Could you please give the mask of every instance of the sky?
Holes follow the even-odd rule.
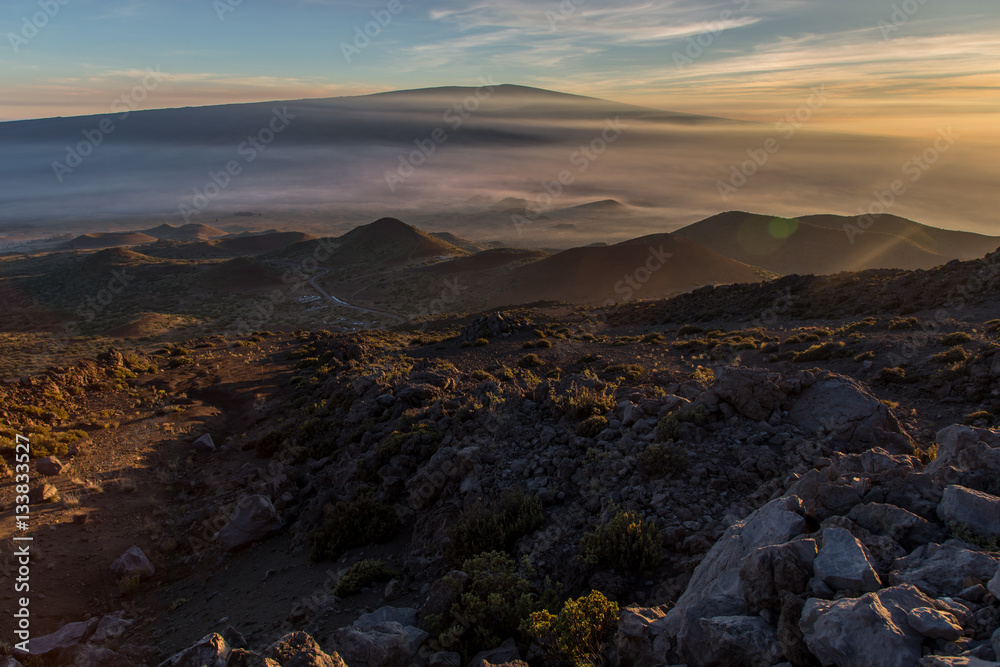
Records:
[[[806,106],[815,88],[822,87],[830,101],[810,116],[817,127],[869,134],[929,136],[950,125],[984,142],[1000,142],[1000,7],[995,0],[511,0],[487,2],[443,0],[0,0],[0,120],[96,114],[124,108],[157,108],[338,96],[447,85],[477,85],[481,79],[539,87],[662,109],[751,120],[776,121]]]

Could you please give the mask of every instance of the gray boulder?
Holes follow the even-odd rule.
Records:
[[[813,563],[817,554],[817,542],[811,539],[803,539],[783,544],[762,547],[748,554],[741,565],[739,575],[742,584],[747,614],[756,614],[765,609],[777,611],[781,608],[781,593],[785,591],[797,595],[807,590],[807,585],[813,574]]]
[[[839,667],[912,667],[920,661],[923,635],[911,627],[907,620],[907,611],[921,607],[933,607],[933,601],[914,587],[905,585],[867,594],[859,598],[846,598],[836,601],[810,599],[803,609],[800,626],[810,652],[824,665],[835,665]]]
[[[768,419],[775,409],[779,408],[787,395],[775,382],[779,376],[765,371],[738,367],[726,366],[716,370],[716,381],[711,390],[719,399],[733,407],[738,414],[755,421],[763,421]]]
[[[371,628],[381,623],[398,623],[403,626],[418,626],[418,613],[416,609],[410,608],[400,608],[388,606],[383,606],[370,613],[361,616],[353,623],[354,627],[361,629],[366,629]]]
[[[769,667],[777,663],[783,656],[783,651],[778,639],[776,630],[758,616],[727,616],[701,620],[702,631],[709,641],[702,649],[702,657],[715,661],[710,664],[739,665],[749,667]]]
[[[29,490],[29,502],[32,504],[42,504],[53,501],[59,497],[58,489],[54,486],[47,483],[34,486]]]
[[[59,459],[53,456],[50,456],[39,459],[36,463],[36,468],[39,473],[44,476],[56,476],[60,474],[64,468],[64,466]]]
[[[68,623],[53,633],[39,637],[31,638],[28,643],[28,654],[34,656],[47,656],[79,643],[85,642],[94,632],[98,624],[99,619],[95,617],[83,622]]]
[[[1000,537],[1000,497],[955,485],[951,485],[946,488],[942,499],[937,509],[937,516],[947,524],[964,525],[975,534],[984,537]]]
[[[897,542],[909,551],[921,545],[933,542],[941,542],[944,538],[944,532],[940,527],[909,511],[889,504],[871,503],[853,507],[847,516],[858,525],[875,534],[886,536]]]
[[[339,653],[350,667],[408,667],[422,644],[430,636],[427,632],[412,626],[404,626],[397,622],[381,622],[362,626],[354,625],[339,629],[334,634]]]
[[[614,642],[620,663],[640,667],[652,667],[663,662],[661,656],[667,655],[670,645],[665,618],[667,613],[661,608],[642,608],[637,605],[631,605],[621,611],[620,619]]]
[[[231,650],[224,638],[216,632],[208,635],[192,646],[171,656],[161,663],[159,667],[225,667]]]
[[[857,381],[848,377],[832,374],[803,390],[789,410],[789,420],[803,430],[828,438],[831,444],[842,451],[855,452],[876,446],[881,447],[894,454],[912,454],[914,450],[912,441],[904,432],[900,424],[886,407]]]
[[[926,637],[933,639],[940,639],[951,642],[960,638],[964,632],[956,616],[931,607],[920,607],[907,611],[907,621],[909,626]]]
[[[949,466],[964,470],[983,469],[997,469],[1000,465],[1000,434],[989,429],[960,425],[951,425],[937,432],[938,453],[934,461],[928,465],[927,472],[933,475]]]
[[[834,591],[871,592],[881,588],[881,581],[872,564],[870,555],[865,547],[848,531],[842,528],[831,528],[824,530],[824,543],[813,564],[814,576]]]
[[[155,568],[139,546],[132,546],[123,554],[110,565],[110,570],[118,577],[138,575],[143,578],[147,578],[155,575]]]
[[[989,582],[987,588],[989,592],[996,598],[1000,601],[1000,567],[998,569],[992,578]],[[1000,657],[1000,653],[998,653],[998,657]]]
[[[106,641],[119,639],[135,621],[122,619],[112,615],[106,615],[100,619],[95,631],[88,641],[95,644],[102,644]]]
[[[215,539],[228,551],[233,551],[259,540],[280,528],[283,522],[271,501],[262,495],[252,495],[242,499],[232,513],[226,525],[215,535]]]
[[[942,545],[928,544],[920,547],[908,556],[896,560],[888,579],[893,585],[910,584],[919,588],[927,594],[936,597],[957,597],[967,586],[967,580],[972,579],[986,582],[997,570],[997,561],[985,552],[971,549],[964,543],[958,540],[951,540]]]
[[[800,500],[795,497],[782,497],[771,502],[753,513],[743,521],[731,526],[709,551],[695,570],[685,591],[663,621],[674,638],[675,651],[692,667],[700,667],[707,664],[702,658],[702,650],[709,638],[699,621],[720,616],[737,616],[745,614],[744,594],[739,574],[741,561],[751,552],[762,547],[785,543],[805,531],[806,525]]]

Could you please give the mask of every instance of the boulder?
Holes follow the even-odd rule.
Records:
[[[227,663],[227,667],[282,667],[279,663],[272,659],[263,656],[258,653],[244,649],[235,649],[230,654]]]
[[[743,521],[730,527],[709,551],[695,570],[685,591],[663,621],[674,638],[675,651],[692,667],[700,667],[706,663],[699,656],[708,639],[699,621],[718,616],[736,616],[745,614],[744,594],[739,574],[741,561],[751,552],[762,547],[786,543],[806,530],[801,501],[792,495],[772,501],[750,515]]]
[[[960,638],[963,634],[963,630],[957,618],[953,615],[931,607],[920,607],[907,611],[907,621],[909,626],[926,637],[933,639],[940,639],[951,642]]]
[[[31,638],[28,643],[28,654],[34,656],[45,656],[56,653],[75,644],[84,642],[92,635],[98,624],[98,618],[94,617],[84,622],[69,623],[53,633],[39,637]]]
[[[909,551],[929,542],[941,542],[944,538],[944,532],[940,527],[909,511],[889,504],[871,503],[853,507],[847,516],[858,525],[875,534],[887,536],[901,545]]]
[[[776,630],[758,616],[725,616],[701,620],[702,630],[709,642],[701,648],[702,659],[715,660],[709,664],[739,665],[749,667],[769,667],[777,663],[783,655],[783,651],[778,641]]]
[[[111,564],[110,569],[117,577],[121,577],[138,575],[143,578],[152,577],[155,573],[155,568],[139,546],[132,546],[123,554]]]
[[[637,605],[631,605],[621,611],[619,623],[614,642],[620,663],[640,667],[652,667],[663,662],[658,656],[665,656],[670,649],[670,645],[665,622],[666,613],[663,608],[642,608]]]
[[[781,608],[781,592],[787,591],[797,595],[805,591],[813,572],[813,563],[817,554],[817,544],[814,539],[792,541],[786,544],[762,547],[748,554],[741,565],[739,575],[742,584],[747,613],[756,614],[765,609],[776,611]]]
[[[383,606],[370,613],[361,616],[353,623],[354,627],[361,629],[366,629],[371,628],[381,623],[398,623],[403,626],[418,626],[418,613],[416,609],[408,608],[400,608],[387,606]]]
[[[1000,627],[991,635],[991,642],[994,653],[997,658],[1000,658]]]
[[[915,587],[905,585],[867,594],[861,597],[830,601],[813,598],[805,604],[800,622],[805,641],[811,653],[824,665],[836,665],[840,667],[912,667],[920,661],[923,635],[910,626],[907,619],[907,611],[921,607],[933,607],[932,601]]]
[[[352,625],[335,631],[334,636],[338,650],[347,664],[353,667],[408,667],[424,641],[429,637],[429,633],[412,626],[404,626],[397,622],[382,622],[367,626]]]
[[[736,412],[747,418],[758,422],[767,420],[775,409],[779,408],[787,396],[775,383],[777,376],[766,371],[730,366],[725,366],[716,371],[716,381],[711,390],[719,399],[732,406]]]
[[[303,631],[288,633],[266,648],[263,653],[263,657],[274,661],[284,667],[346,667],[345,663],[338,653],[327,654],[311,636]]]
[[[996,572],[989,582],[987,588],[989,593],[990,593],[996,598],[1000,601],[1000,567]],[[997,656],[1000,657],[1000,654]]]
[[[507,639],[497,648],[481,652],[474,657],[468,664],[467,667],[489,667],[489,665],[497,665],[509,662],[522,660],[520,654],[513,639]]]
[[[840,482],[832,482],[820,471],[814,469],[803,475],[788,489],[787,495],[793,495],[800,498],[807,515],[821,521],[833,516],[845,515],[855,506],[862,502],[862,493],[851,484]]]
[[[439,652],[431,655],[428,660],[428,667],[461,667],[461,655],[456,652]]]
[[[274,506],[269,499],[261,495],[251,495],[243,498],[233,511],[226,525],[215,535],[215,539],[228,551],[233,551],[248,545],[265,537],[281,527],[283,522]]]
[[[174,654],[161,663],[158,667],[225,667],[231,650],[223,637],[216,633],[211,633],[189,648]]]
[[[50,484],[46,483],[32,487],[29,491],[29,502],[32,504],[42,504],[53,501],[59,497],[59,493],[57,488]]]
[[[937,516],[947,524],[965,525],[973,534],[988,538],[1000,536],[1000,497],[952,484],[946,488],[942,499],[937,509]]]
[[[135,621],[122,619],[112,615],[108,615],[101,618],[97,626],[95,631],[88,641],[95,644],[102,644],[107,641],[119,639]]]
[[[935,460],[928,465],[927,472],[934,475],[946,467],[954,467],[966,470],[972,470],[977,468],[996,469],[993,463],[1000,464],[1000,434],[989,429],[960,425],[953,425],[945,428],[937,433],[938,452]],[[997,450],[995,454],[990,451]]]
[[[39,459],[36,463],[36,468],[39,474],[46,476],[56,476],[60,474],[64,468],[64,466],[59,459],[53,456],[50,456]]]
[[[829,439],[830,443],[842,451],[857,452],[876,446],[882,447],[892,454],[912,454],[915,450],[912,442],[888,408],[864,388],[858,381],[848,377],[832,374],[804,389],[790,408],[788,418],[793,424],[806,431]]]
[[[824,530],[824,543],[813,564],[814,577],[834,591],[871,592],[881,588],[881,581],[872,564],[870,555],[865,547],[848,531],[842,528],[832,528]]]
[[[985,552],[971,549],[964,543],[958,540],[951,540],[942,545],[931,543],[918,548],[908,556],[896,560],[888,579],[893,585],[904,584],[911,584],[933,597],[957,597],[968,585],[967,581],[971,579],[986,581],[997,572],[997,561]]]

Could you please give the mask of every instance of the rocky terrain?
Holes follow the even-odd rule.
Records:
[[[1000,656],[1000,434],[991,429],[1000,413],[1000,306],[996,256],[925,271],[875,271],[821,278],[792,276],[760,285],[706,288],[681,297],[607,310],[550,303],[355,334],[304,331],[208,337],[160,347],[133,339],[95,359],[74,360],[0,387],[7,437],[31,433],[37,455],[31,467],[41,609],[27,654],[9,645],[8,665],[344,665],[357,666],[532,665],[847,666],[996,665]],[[0,488],[0,535],[13,536],[14,479]],[[13,561],[5,550],[4,584],[12,587]]]

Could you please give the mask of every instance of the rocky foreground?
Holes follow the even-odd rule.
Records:
[[[274,405],[273,417],[230,442],[229,456],[239,455],[238,444],[269,460],[269,466],[226,483],[233,500],[207,554],[235,559],[275,533],[287,532],[298,551],[357,565],[352,549],[405,536],[405,545],[387,560],[397,571],[361,582],[379,602],[350,622],[330,625],[354,592],[333,586],[264,631],[243,636],[236,627],[209,633],[199,643],[167,657],[106,641],[110,627],[131,622],[123,614],[97,616],[32,641],[31,654],[61,665],[270,666],[345,665],[371,667],[529,664],[618,665],[908,667],[918,665],[997,665],[1000,654],[1000,435],[990,429],[953,424],[929,438],[915,421],[858,380],[830,370],[772,370],[731,364],[684,373],[654,362],[657,340],[649,337],[646,367],[634,368],[564,354],[561,361],[541,345],[512,368],[485,361],[478,369],[435,359],[404,359],[386,338],[358,340],[303,335],[293,412]],[[500,623],[489,614],[559,612],[564,601],[595,590],[618,605],[610,628],[585,612],[554,642],[536,626]],[[1000,375],[991,346],[969,362],[975,371],[961,376],[987,394]],[[626,554],[593,547],[618,508],[633,519],[615,546]],[[521,513],[494,524],[487,521],[512,488],[521,493]],[[511,545],[492,541],[471,529],[478,521],[514,531]],[[119,566],[122,572],[153,576],[140,549]],[[493,333],[515,345],[537,338],[514,327]],[[352,542],[351,530],[367,534],[373,523],[386,524],[370,538]],[[509,556],[531,565],[501,576]],[[645,543],[628,541],[651,525],[656,536]],[[209,560],[205,554],[172,545],[181,557]],[[368,509],[361,523],[343,519],[361,505]],[[338,586],[355,570],[344,568]]]

